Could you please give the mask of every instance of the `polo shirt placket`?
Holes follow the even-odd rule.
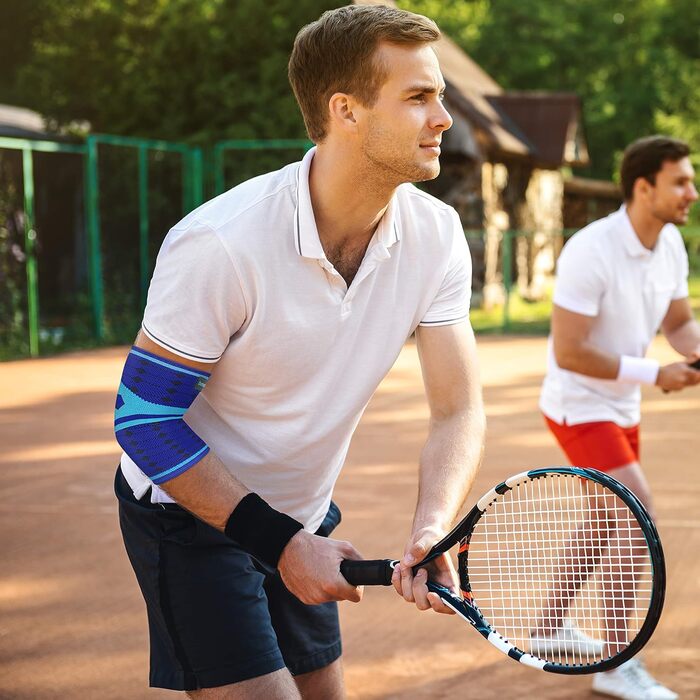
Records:
[[[335,300],[340,308],[341,319],[346,317],[352,313],[352,302],[359,292],[362,283],[374,273],[384,260],[388,260],[391,256],[390,248],[399,242],[400,238],[394,215],[396,194],[390,202],[371,239],[360,266],[349,288],[344,279],[327,258],[318,234],[309,191],[308,180],[300,168],[297,183],[298,200],[294,219],[295,223],[294,233],[297,250],[302,257],[316,260],[318,264],[325,272]]]

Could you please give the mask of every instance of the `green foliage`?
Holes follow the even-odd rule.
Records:
[[[612,4],[607,0],[560,0],[553,2],[538,0],[451,0],[400,0],[401,7],[432,16],[445,32],[458,43],[506,90],[541,90],[576,92],[583,100],[585,129],[592,160],[591,175],[609,179],[614,174],[616,159],[627,144],[636,138],[656,132],[666,132],[688,141],[697,152],[700,148],[700,5],[696,0],[618,0]]]
[[[21,161],[18,153],[0,153],[0,359],[4,359],[5,355],[27,353],[29,349],[27,326],[26,275],[24,247],[24,220],[19,212],[21,208],[22,193],[17,183],[22,181],[18,176],[21,171]]]
[[[301,26],[318,17],[323,10],[342,3],[319,0],[235,0],[75,0],[69,4],[59,0],[33,0],[41,6],[41,22],[34,28],[32,54],[18,66],[17,80],[4,92],[48,116],[56,126],[78,119],[89,121],[94,131],[204,143],[226,138],[304,138],[303,123],[287,80],[286,65],[295,34]],[[6,98],[0,82],[0,102]]]
[[[0,101],[20,103],[46,114],[56,126],[85,118],[95,131],[207,143],[226,138],[304,138],[303,124],[286,77],[286,64],[296,31],[326,9],[343,4],[342,0],[133,0],[5,0],[0,7]],[[586,133],[592,159],[591,175],[610,178],[623,147],[635,138],[659,131],[682,137],[700,152],[700,4],[695,0],[559,0],[398,0],[399,6],[430,16],[507,90],[573,91],[583,98]]]

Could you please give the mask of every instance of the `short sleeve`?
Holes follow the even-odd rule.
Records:
[[[581,238],[576,235],[566,244],[557,261],[557,272],[553,299],[553,303],[569,311],[588,316],[598,316],[601,300],[604,294],[605,282],[602,261],[592,245],[592,241]]]
[[[468,319],[471,295],[472,270],[470,251],[458,215],[452,211],[452,234],[448,265],[441,286],[419,325],[424,326],[435,326],[455,324]]]
[[[149,289],[142,327],[148,337],[166,349],[185,358],[201,362],[216,362],[221,356],[235,332],[240,328],[246,317],[245,299],[234,264],[215,231],[195,220],[189,222],[186,227],[172,229],[167,235],[159,252]]]

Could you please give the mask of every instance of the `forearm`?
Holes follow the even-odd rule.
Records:
[[[423,528],[433,528],[444,532],[449,530],[467,495],[470,490],[482,459],[485,430],[485,418],[480,397],[470,409],[441,419],[431,418],[429,435],[421,455],[419,474],[419,491],[413,526],[414,533]]]
[[[240,501],[249,491],[223,464],[211,451],[193,467],[171,480],[161,484],[160,487],[180,505],[211,526],[223,532],[229,517]]]
[[[603,379],[616,379],[619,373],[620,361],[621,356],[603,351],[586,342],[579,343],[574,346],[558,347],[555,340],[555,356],[558,366],[563,369],[592,377]]]
[[[691,319],[672,331],[665,333],[667,340],[673,349],[685,357],[692,355],[700,350],[700,325],[695,319]]]

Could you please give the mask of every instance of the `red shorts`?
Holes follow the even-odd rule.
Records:
[[[604,472],[639,461],[639,425],[628,428],[623,428],[610,421],[591,422],[575,425],[559,424],[544,416],[547,424],[573,466],[594,468]]]

